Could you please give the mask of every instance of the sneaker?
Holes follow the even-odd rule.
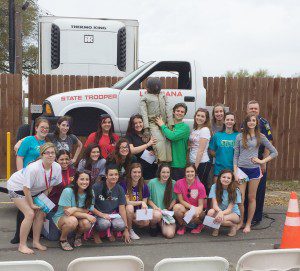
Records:
[[[177,234],[180,235],[184,235],[185,234],[185,230],[186,230],[185,226],[183,226],[179,227],[179,229],[177,230]]]
[[[139,240],[140,238],[134,231],[132,228],[130,231],[130,238],[133,240]]]
[[[194,234],[199,234],[202,230],[204,226],[203,224],[199,224],[195,229],[191,230],[191,233]]]
[[[157,227],[153,228],[152,229],[150,226],[149,231],[150,236],[155,237],[157,236],[158,232],[158,231]]]

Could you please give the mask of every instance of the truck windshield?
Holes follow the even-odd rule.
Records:
[[[112,88],[119,89],[121,90],[122,89],[135,78],[152,64],[155,62],[153,61],[146,63],[131,73],[130,74],[119,81],[114,85],[113,86]]]

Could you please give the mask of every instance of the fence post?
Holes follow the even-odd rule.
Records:
[[[7,132],[7,181],[10,177],[11,173],[11,133],[9,132]]]

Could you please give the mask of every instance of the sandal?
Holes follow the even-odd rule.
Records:
[[[59,243],[61,249],[65,251],[72,251],[74,249],[67,240],[60,240]]]
[[[82,246],[82,241],[81,236],[77,237],[76,237],[74,241],[74,247],[78,247]]]

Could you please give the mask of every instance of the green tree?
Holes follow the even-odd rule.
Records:
[[[249,77],[250,75],[248,71],[249,70],[244,69],[240,69],[239,71],[235,73],[235,77],[241,78],[245,77]]]
[[[21,10],[22,15],[23,19],[22,34],[23,38],[23,74],[27,76],[28,74],[32,73],[36,73],[38,65],[38,29],[38,20],[39,10],[37,0],[28,0],[29,6],[26,11],[22,11],[21,8],[25,1],[23,0],[15,0],[15,4],[16,10]],[[1,28],[0,37],[0,73],[9,72],[9,59],[8,42],[9,32],[8,27],[9,23],[8,10],[8,0],[1,0],[0,13],[0,30]]]
[[[253,73],[252,76],[255,77],[259,77],[263,78],[264,77],[268,77],[270,76],[267,69],[259,69],[259,70]]]

